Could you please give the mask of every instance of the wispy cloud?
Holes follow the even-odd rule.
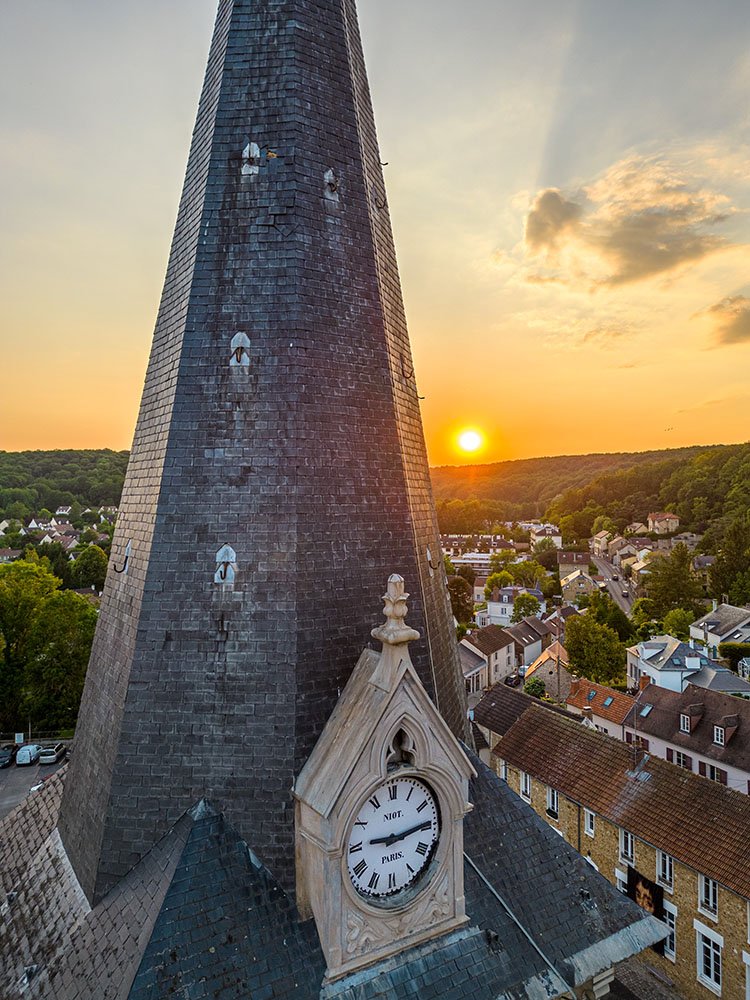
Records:
[[[717,342],[721,345],[728,345],[750,342],[750,298],[742,295],[728,297],[706,310],[705,314],[714,318],[716,325]]]
[[[533,283],[555,282],[592,289],[632,284],[670,273],[710,256],[729,245],[727,239],[716,230],[735,210],[729,198],[680,170],[663,157],[633,156],[620,160],[597,179],[568,194],[554,187],[537,192],[526,218],[523,248],[527,266],[527,280]]]

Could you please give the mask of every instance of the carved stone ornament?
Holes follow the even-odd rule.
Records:
[[[381,653],[365,648],[317,744],[296,781],[297,899],[302,916],[314,916],[331,981],[462,926],[466,922],[463,881],[463,819],[469,809],[468,784],[473,768],[421,684],[410,659],[409,644],[420,636],[405,623],[408,599],[401,576],[392,575],[384,597],[386,622],[371,632],[384,645]]]

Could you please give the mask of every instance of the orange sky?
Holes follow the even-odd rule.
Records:
[[[656,7],[619,0],[540,0],[530,7],[475,0],[470,11],[447,0],[360,0],[360,13],[379,129],[431,462],[439,464],[555,454],[646,449],[750,439],[748,368],[750,361],[750,120],[746,112],[750,78],[750,6],[721,1],[722,18],[701,0],[665,0]],[[0,284],[3,390],[0,399],[0,449],[130,446],[214,13],[213,0],[133,0],[125,6],[40,0],[4,11],[0,47],[0,179],[2,183]],[[467,426],[485,434],[484,450],[464,457],[456,448],[456,435]]]

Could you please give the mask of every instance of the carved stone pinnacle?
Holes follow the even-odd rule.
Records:
[[[404,644],[420,638],[420,633],[404,624],[407,613],[407,601],[409,594],[404,591],[404,580],[399,574],[392,574],[389,578],[386,592],[383,596],[386,623],[372,630],[371,635],[385,645],[391,646]]]

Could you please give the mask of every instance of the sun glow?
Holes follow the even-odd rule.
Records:
[[[458,436],[458,446],[463,452],[470,453],[476,452],[481,449],[484,443],[484,439],[482,434],[476,430],[472,429],[467,429],[460,432]]]

